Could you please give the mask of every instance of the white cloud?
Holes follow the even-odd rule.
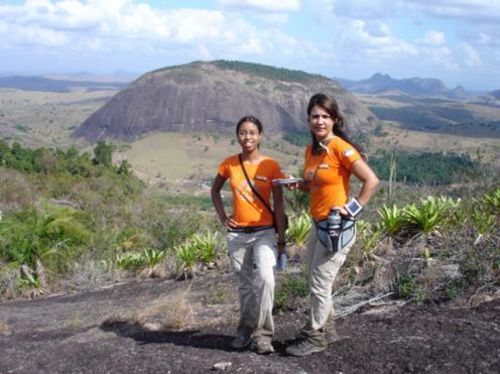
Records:
[[[246,56],[264,56],[268,54],[288,55],[293,51],[314,51],[311,45],[291,37],[274,27],[270,28],[257,27],[241,15],[220,10],[190,9],[159,10],[143,3],[138,3],[128,0],[111,0],[107,1],[93,0],[84,1],[70,0],[59,1],[43,0],[29,0],[19,6],[0,6],[0,44],[4,48],[29,49],[34,45],[57,46],[58,50],[77,51],[134,51],[138,52],[171,51],[175,49],[184,49],[204,57],[227,55]],[[259,1],[248,1],[247,5],[266,7],[271,10],[293,10],[300,6],[299,1],[285,1],[278,6],[271,2]],[[279,12],[269,15],[280,16]]]
[[[446,47],[443,46],[439,47],[424,47],[419,50],[419,56],[430,66],[428,67],[434,66],[438,67],[443,68],[448,71],[457,71],[460,67],[458,63],[456,62],[452,51]]]
[[[282,0],[278,1],[274,0],[217,0],[216,2],[219,6],[233,8],[254,10],[270,12],[294,12],[300,10],[300,0]]]
[[[464,56],[464,63],[466,66],[473,67],[479,67],[481,64],[481,60],[478,51],[468,43],[462,43],[461,46]]]
[[[369,0],[323,0],[326,7],[331,12],[338,16],[361,19],[380,19],[382,18],[387,19],[393,14],[394,2],[390,0],[381,0],[377,1]]]
[[[355,20],[353,21],[343,22],[341,27],[336,29],[340,32],[343,30],[343,46],[348,54],[350,49],[352,55],[364,56],[378,60],[388,59],[410,55],[416,55],[417,49],[410,44],[398,39],[392,35],[390,29],[385,23],[379,22],[372,22],[368,23],[362,20]]]
[[[435,17],[440,17],[458,19],[471,22],[480,23],[500,23],[500,0],[403,0],[399,0],[400,3],[412,3],[424,12]]]
[[[434,30],[429,30],[420,41],[422,44],[430,46],[438,46],[442,45],[446,43],[446,39],[444,33]]]

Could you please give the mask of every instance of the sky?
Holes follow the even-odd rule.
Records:
[[[206,61],[221,59],[247,61],[335,77],[357,80],[368,78],[376,73],[388,74],[395,79],[416,77],[441,79],[450,89],[460,84],[467,90],[500,90],[500,0],[232,0],[180,1],[126,0],[0,0],[0,73],[29,75],[78,73],[107,74],[125,71],[139,75],[155,69],[201,60]]]

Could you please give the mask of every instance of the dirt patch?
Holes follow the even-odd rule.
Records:
[[[305,308],[276,316],[276,334],[273,343],[277,353],[266,356],[259,356],[252,352],[231,350],[229,346],[236,324],[237,310],[233,295],[221,296],[220,286],[228,294],[237,288],[231,274],[213,274],[194,279],[187,294],[187,282],[153,280],[126,284],[79,294],[63,295],[30,301],[11,301],[0,304],[0,320],[3,331],[0,335],[0,373],[205,373],[215,371],[231,373],[369,373],[429,372],[434,373],[500,373],[500,298],[495,298],[476,307],[451,309],[440,306],[399,305],[394,303],[366,306],[355,313],[334,321],[337,333],[327,351],[310,357],[303,358],[287,357],[284,350],[305,320]],[[191,308],[182,309],[188,316],[175,331],[161,323],[171,314],[180,316],[173,304],[163,308],[169,301],[168,295],[177,295],[169,300],[173,303],[189,303]]]

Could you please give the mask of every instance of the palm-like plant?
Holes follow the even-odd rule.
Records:
[[[448,218],[451,218],[451,212],[459,206],[460,200],[455,200],[444,196],[436,198],[432,196],[428,196],[427,198],[421,200],[419,204],[410,204],[405,207],[404,211],[404,215],[408,225],[426,234],[438,229]]]
[[[218,255],[218,249],[219,245],[222,241],[221,235],[217,232],[206,231],[204,234],[196,234],[192,236],[189,241],[196,249],[199,260],[206,264],[214,262]]]
[[[151,248],[144,250],[143,255],[145,262],[148,267],[152,268],[158,264],[165,258],[166,254],[165,252],[157,249]]]
[[[3,220],[0,229],[0,256],[6,260],[34,267],[37,259],[53,257],[60,258],[69,255],[69,251],[62,251],[61,249],[75,248],[85,244],[91,234],[85,226],[79,212],[69,207],[60,207],[47,204],[43,204],[41,209],[32,208],[20,212]]]
[[[394,204],[390,205],[385,205],[377,211],[381,218],[381,223],[382,229],[386,231],[389,236],[394,237],[399,234],[402,230],[405,222],[404,217],[403,210],[399,208]]]
[[[485,194],[482,200],[486,206],[487,207],[497,213],[500,211],[500,188],[498,188],[491,192],[492,193]]]
[[[195,276],[195,267],[198,261],[199,255],[198,251],[198,247],[188,240],[186,243],[179,245],[175,248],[175,254],[178,261],[177,266],[177,270],[179,275],[184,275],[185,279]]]
[[[140,269],[146,266],[146,260],[144,256],[140,253],[136,252],[129,252],[116,256],[116,263],[117,267],[124,270],[128,270],[135,271]]]
[[[303,246],[306,240],[312,225],[310,218],[306,212],[302,212],[302,213],[295,217],[290,220],[289,228],[286,233],[289,240],[293,242],[299,246]]]

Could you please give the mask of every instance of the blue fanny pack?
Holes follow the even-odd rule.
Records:
[[[341,228],[342,227],[338,240],[332,240],[329,234],[327,220],[325,219],[317,222],[313,220],[316,228],[318,240],[320,241],[322,245],[326,247],[330,252],[335,253],[340,250],[351,244],[355,238],[356,234],[356,228],[355,221],[350,219],[342,218]]]

